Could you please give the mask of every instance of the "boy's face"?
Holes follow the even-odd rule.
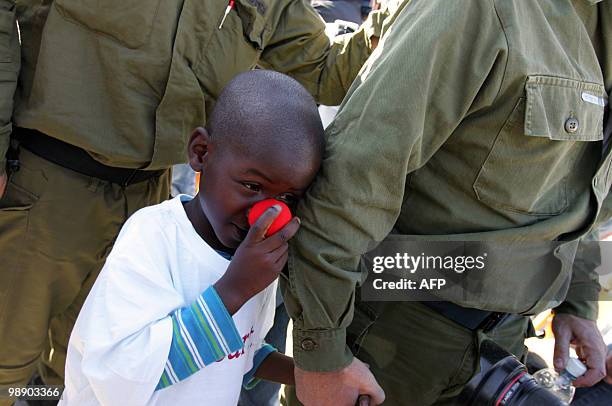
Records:
[[[259,201],[269,198],[275,198],[283,201],[293,208],[314,178],[320,163],[317,157],[308,162],[296,162],[295,158],[282,149],[260,153],[255,156],[242,152],[239,148],[229,145],[219,145],[209,138],[207,145],[206,152],[202,157],[201,168],[193,168],[201,171],[200,190],[197,197],[199,205],[209,225],[208,230],[197,230],[212,247],[217,241],[227,248],[236,249],[245,237],[249,228],[247,217],[249,208]],[[215,235],[209,235],[213,230]]]

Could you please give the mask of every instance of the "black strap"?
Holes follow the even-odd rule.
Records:
[[[9,175],[19,171],[20,167],[18,141],[11,139],[9,145],[9,147],[6,153],[6,170]]]
[[[36,130],[21,128],[15,128],[13,135],[19,142],[20,146],[41,157],[55,164],[87,176],[93,177],[124,186],[138,183],[163,174],[166,170],[157,170],[151,171],[127,168],[121,168],[108,166],[101,163],[93,158],[84,150],[80,148],[44,134]]]
[[[457,305],[451,302],[435,301],[423,301],[422,304],[434,310],[449,319],[470,330],[482,330],[486,332],[493,329],[504,321],[509,314],[507,313],[493,312],[472,308],[468,308]]]

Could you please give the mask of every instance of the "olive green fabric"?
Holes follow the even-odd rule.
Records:
[[[359,69],[370,53],[370,37],[380,30],[380,16],[372,16],[355,35],[338,37],[331,47],[322,22],[307,0],[238,0],[220,29],[220,23],[228,2],[223,0],[104,0],[0,0],[0,162],[0,174],[4,171],[4,156],[10,131],[13,92],[20,59],[11,52],[17,41],[14,16],[16,10],[22,39],[20,83],[15,95],[13,124],[37,130],[87,150],[94,158],[110,166],[157,169],[186,161],[186,145],[191,129],[204,124],[223,86],[237,74],[259,66],[286,73],[301,82],[320,102],[331,105],[339,104]]]
[[[596,321],[598,317],[598,301],[601,289],[599,281],[599,275],[595,270],[601,263],[601,245],[599,241],[599,232],[597,228],[593,228],[595,229],[583,237],[580,242],[573,265],[571,284],[566,296],[567,300],[553,310],[556,313],[566,313]],[[604,212],[603,207],[600,216]]]
[[[291,242],[288,285],[284,301],[294,321],[294,355],[297,365],[307,370],[328,371],[347,366],[353,357],[346,345],[346,328],[352,320],[355,287],[362,277],[357,271],[360,256],[385,239],[392,229],[409,239],[506,242],[559,241],[565,242],[552,252],[559,273],[543,296],[526,280],[508,286],[508,297],[486,295],[487,302],[440,296],[463,306],[530,314],[558,305],[570,281],[578,241],[592,226],[612,181],[609,150],[602,159],[602,132],[604,108],[600,103],[612,89],[612,1],[478,0],[463,1],[415,0],[400,2],[390,20],[379,45],[350,88],[335,120],[326,131],[328,142],[322,170],[296,212],[302,221],[301,230]],[[540,266],[525,256],[516,267],[537,276]],[[594,315],[587,302],[575,305],[586,318]],[[498,277],[488,268],[492,282]]]
[[[37,366],[46,343],[54,343],[53,354],[47,347],[44,361],[50,365],[58,376],[63,377],[66,345],[76,316],[120,229],[127,217],[139,209],[165,200],[169,194],[169,173],[128,187],[123,187],[79,174],[55,165],[23,149],[20,153],[21,169],[10,177],[6,193],[0,201],[0,255],[2,266],[0,274],[0,385],[26,383]]]
[[[385,406],[402,406],[455,405],[453,399],[457,397],[465,385],[477,371],[480,344],[485,337],[491,339],[521,360],[527,355],[523,342],[528,332],[528,319],[524,317],[514,317],[504,322],[497,328],[487,334],[480,331],[469,331],[419,303],[403,302],[387,302],[380,313],[373,316],[372,308],[380,304],[360,303],[355,312],[355,321],[348,327],[351,347],[357,356],[368,365],[385,392],[386,397]],[[285,404],[295,406],[300,404],[292,387],[286,387]]]
[[[0,0],[0,96],[0,128],[0,174],[4,173],[5,169],[5,158],[4,153],[8,148],[10,135],[12,130],[11,119],[13,108],[13,96],[16,86],[20,64],[19,53],[19,44],[15,19],[16,8],[12,2]]]

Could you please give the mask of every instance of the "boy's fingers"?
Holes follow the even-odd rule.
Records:
[[[290,222],[286,224],[283,228],[263,241],[259,245],[263,250],[267,252],[271,252],[276,250],[280,247],[286,244],[296,233],[300,226],[300,222],[298,218],[294,217]]]
[[[275,263],[284,265],[287,262],[289,253],[288,248],[285,248],[281,254],[279,256]],[[280,251],[280,248],[279,249]],[[281,269],[282,271],[282,268]]]
[[[265,239],[265,235],[270,226],[274,220],[279,214],[282,208],[278,205],[274,205],[266,210],[256,221],[250,228],[244,241],[251,242],[257,242],[261,241]]]
[[[271,236],[267,238],[266,242],[267,246],[265,246],[271,250],[273,250],[290,240],[294,236],[298,230],[300,226],[300,221],[298,217],[293,217],[284,227]]]
[[[281,256],[287,252],[288,252],[288,243],[284,243],[279,246],[269,251],[268,254],[272,260],[272,262],[277,263],[281,257]],[[267,241],[263,242],[267,244]]]

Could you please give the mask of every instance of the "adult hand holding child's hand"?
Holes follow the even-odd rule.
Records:
[[[250,228],[245,238],[236,251],[225,274],[214,286],[230,314],[234,314],[245,302],[272,283],[279,275],[287,261],[288,255],[288,240],[294,236],[300,225],[299,219],[295,217],[278,232],[266,238],[265,235],[268,229],[280,212],[280,207],[275,205],[265,211],[261,216]]]

